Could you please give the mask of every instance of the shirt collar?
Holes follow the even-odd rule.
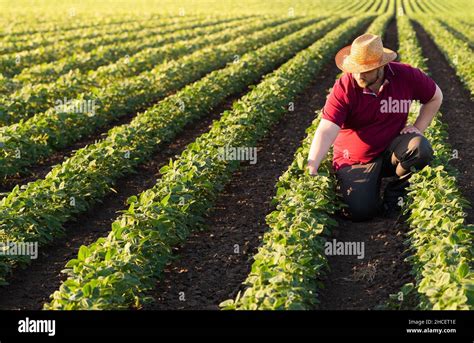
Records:
[[[369,88],[364,88],[362,91],[363,94],[367,94],[375,96],[377,96],[378,94],[374,92]],[[383,91],[383,90],[390,82],[388,78],[385,78],[384,81],[379,90],[379,94]]]

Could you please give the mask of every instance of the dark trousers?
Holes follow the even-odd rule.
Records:
[[[354,221],[362,221],[370,219],[381,212],[384,202],[390,207],[397,206],[406,194],[405,188],[409,185],[408,181],[413,171],[418,170],[429,164],[433,156],[433,151],[429,142],[424,136],[414,133],[406,133],[396,137],[382,154],[370,162],[363,164],[357,164],[341,168],[336,173],[338,181],[338,191],[348,207],[343,210],[345,215]],[[380,192],[381,180],[385,177],[395,177],[386,186],[382,200]]]

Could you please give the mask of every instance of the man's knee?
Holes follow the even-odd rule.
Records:
[[[429,165],[433,158],[433,150],[428,140],[424,136],[418,135],[412,138],[411,138],[408,144],[408,153],[407,155],[411,157],[406,161],[401,161],[403,167],[408,170],[409,169],[414,168],[417,170],[419,170],[428,165]]]

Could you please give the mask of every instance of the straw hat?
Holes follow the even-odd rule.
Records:
[[[336,54],[335,61],[338,68],[347,73],[363,73],[375,69],[395,60],[397,56],[397,53],[389,49],[383,47],[382,39],[379,36],[371,34],[363,34],[355,39],[351,45],[343,48]]]

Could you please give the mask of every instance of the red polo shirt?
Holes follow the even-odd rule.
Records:
[[[337,124],[341,129],[334,143],[333,167],[337,170],[343,167],[355,164],[369,162],[381,154],[406,125],[410,101],[417,100],[423,104],[429,101],[434,95],[436,88],[435,82],[420,70],[409,65],[396,62],[392,62],[385,66],[384,72],[385,80],[377,95],[368,88],[360,88],[350,73],[345,74],[337,80],[327,100],[322,112],[322,118]]]

